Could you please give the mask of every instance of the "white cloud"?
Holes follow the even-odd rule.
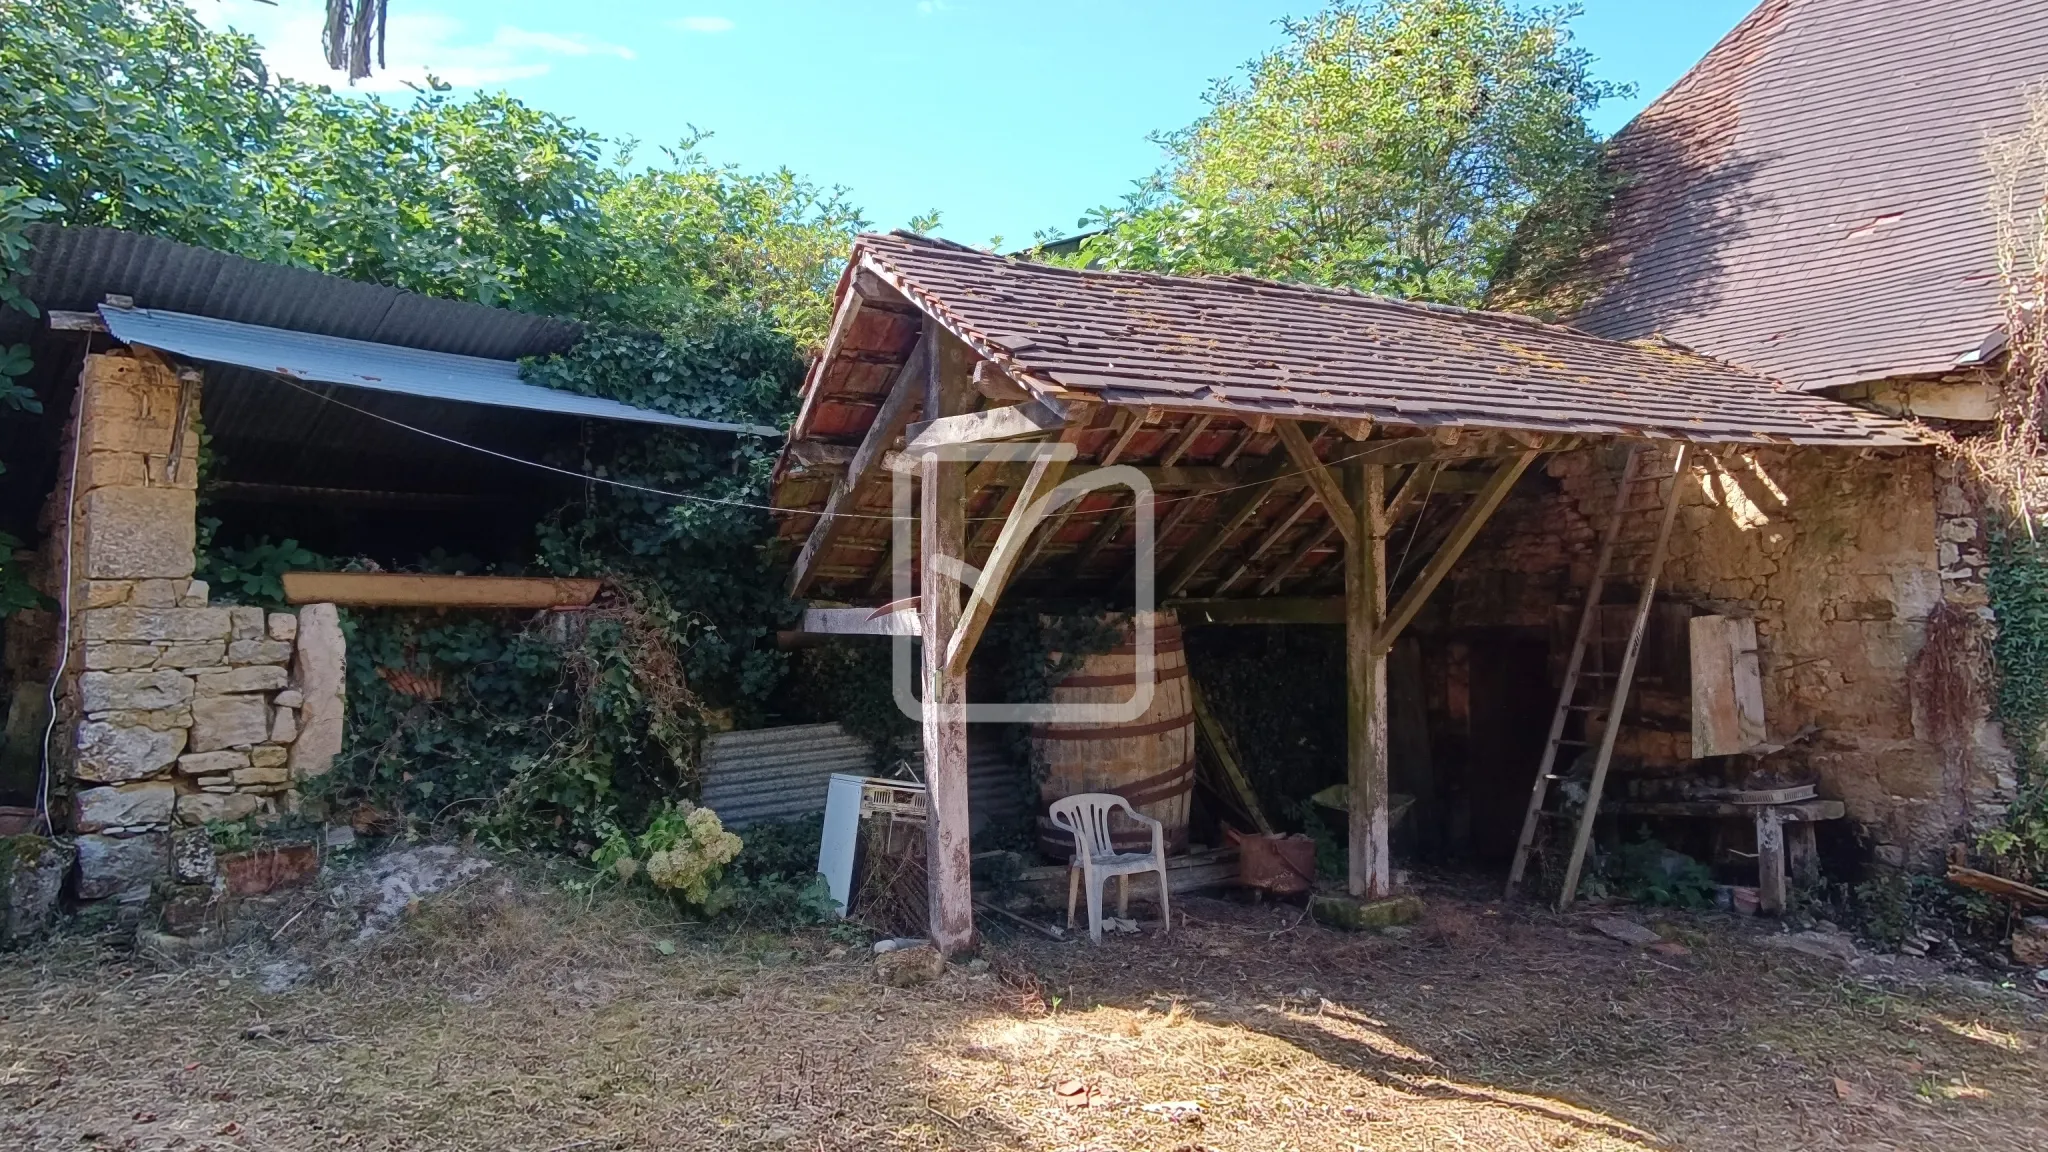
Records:
[[[734,21],[724,16],[708,15],[694,15],[680,18],[669,22],[669,26],[682,31],[705,34],[716,34],[732,31],[736,26]]]
[[[935,13],[948,10],[950,6],[947,0],[920,0],[916,7],[920,15],[929,16]]]
[[[385,93],[423,85],[429,75],[458,88],[497,87],[549,73],[560,59],[606,57],[632,61],[636,54],[629,48],[577,34],[563,34],[499,25],[487,37],[445,13],[393,6],[387,39],[387,65],[354,85],[355,90]],[[203,21],[214,27],[232,27],[255,36],[264,47],[264,58],[274,73],[304,82],[347,87],[346,76],[328,67],[321,46],[321,17],[311,4],[288,9],[251,0],[220,0],[195,7]]]

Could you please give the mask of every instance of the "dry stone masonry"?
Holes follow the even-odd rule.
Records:
[[[259,823],[297,810],[296,783],[325,772],[339,748],[342,723],[342,635],[334,605],[311,605],[292,613],[210,604],[207,584],[194,578],[198,379],[143,353],[88,356],[78,391],[77,484],[70,498],[73,521],[72,651],[59,712],[72,727],[79,894],[84,899],[137,895],[175,870],[182,884],[210,882],[213,853],[201,849],[206,824],[255,818]]]

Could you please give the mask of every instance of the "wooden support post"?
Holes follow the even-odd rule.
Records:
[[[1780,812],[1774,807],[1765,806],[1758,810],[1755,819],[1759,876],[1759,906],[1762,913],[1768,915],[1783,915],[1788,904],[1786,846]]]
[[[1383,627],[1386,605],[1385,558],[1385,472],[1382,466],[1367,465],[1350,468],[1352,496],[1340,505],[1355,518],[1343,534],[1345,555],[1347,710],[1347,749],[1349,792],[1349,848],[1348,889],[1354,897],[1381,898],[1391,894],[1392,883],[1388,841],[1388,701],[1385,656],[1374,647]]]
[[[1785,848],[1787,870],[1792,880],[1804,888],[1820,884],[1821,875],[1815,824],[1809,821],[1798,821],[1785,830],[1786,841]]]
[[[921,614],[923,685],[922,739],[927,793],[927,851],[929,938],[948,957],[973,947],[975,933],[970,872],[966,680],[946,668],[946,655],[961,618],[960,586],[944,573],[943,558],[962,558],[965,541],[965,464],[943,460],[933,452],[921,460],[919,601]],[[927,319],[924,343],[933,349],[923,389],[924,410],[930,420],[961,414],[971,402],[971,352]]]

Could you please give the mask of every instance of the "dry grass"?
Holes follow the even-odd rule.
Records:
[[[1877,993],[1803,957],[1760,950],[1729,926],[1686,924],[1691,955],[1658,958],[1575,933],[1569,924],[1437,895],[1431,919],[1406,938],[1341,936],[1298,921],[1299,911],[1190,900],[1170,943],[1116,938],[1102,948],[1019,939],[996,941],[996,975],[951,974],[935,985],[903,991],[878,985],[859,954],[831,961],[826,935],[733,934],[664,923],[658,911],[626,899],[584,900],[500,869],[426,903],[401,929],[361,952],[300,950],[320,964],[311,983],[278,995],[259,991],[257,956],[164,972],[88,942],[62,942],[0,961],[0,1148],[520,1149],[1199,1149],[2040,1148],[2048,1145],[2044,1020],[2030,1004],[1945,991]]]

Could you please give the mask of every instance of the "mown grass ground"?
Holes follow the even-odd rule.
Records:
[[[421,903],[392,934],[358,947],[293,922],[279,940],[312,976],[287,992],[261,991],[276,956],[250,950],[166,969],[106,944],[72,938],[0,958],[0,1149],[270,1149],[1026,1149],[2040,1149],[2048,1146],[2048,1022],[2039,1003],[1948,986],[1880,989],[1820,960],[1760,947],[1741,926],[1709,920],[1673,924],[1690,954],[1664,957],[1590,937],[1566,921],[1436,894],[1429,920],[1405,938],[1339,935],[1300,920],[1298,911],[1190,899],[1172,937],[1115,938],[1101,949],[1021,937],[991,941],[992,971],[902,990],[880,984],[860,949],[833,960],[833,937],[682,926],[639,900],[574,896],[540,876],[502,867]]]

